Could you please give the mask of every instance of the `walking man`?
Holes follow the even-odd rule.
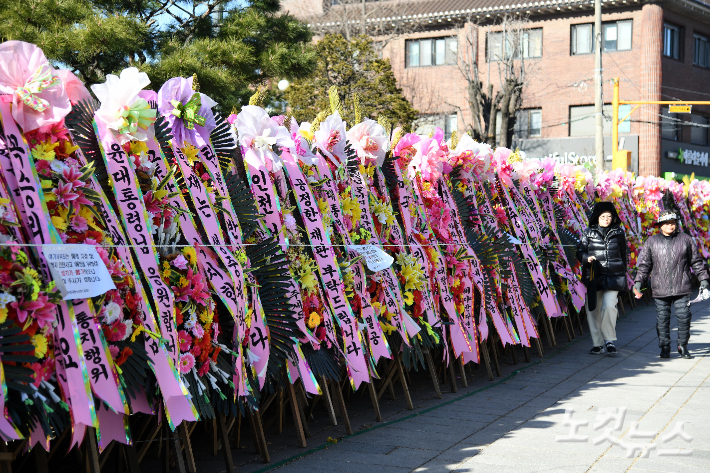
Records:
[[[709,276],[702,259],[693,240],[688,234],[677,231],[677,216],[675,212],[665,209],[660,214],[656,225],[660,225],[661,233],[650,237],[645,243],[638,258],[637,267],[638,271],[635,279],[634,294],[636,298],[642,297],[640,290],[644,281],[650,276],[650,284],[657,311],[657,328],[661,358],[669,358],[671,350],[670,329],[671,305],[675,306],[678,329],[678,352],[682,358],[691,358],[687,348],[691,319],[689,303],[692,290],[691,279],[691,268],[700,282],[700,290],[707,288]]]

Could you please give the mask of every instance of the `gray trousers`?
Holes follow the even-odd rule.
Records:
[[[677,342],[679,346],[687,344],[689,340],[689,333],[692,314],[690,308],[687,304],[690,300],[690,295],[685,295],[681,296],[674,296],[662,298],[655,298],[657,314],[657,330],[660,348],[671,346],[670,331],[671,305],[674,305],[677,320],[678,332],[678,337]]]

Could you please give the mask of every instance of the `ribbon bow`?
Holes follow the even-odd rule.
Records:
[[[201,107],[201,100],[200,93],[195,92],[188,102],[184,104],[177,100],[171,100],[171,103],[174,107],[171,113],[185,122],[185,127],[189,130],[194,129],[194,125],[196,124],[204,127],[207,119],[197,113]]]
[[[123,105],[117,113],[117,120],[115,127],[120,134],[126,134],[135,133],[140,128],[145,130],[156,121],[156,110],[151,108],[149,103],[144,99],[139,97],[129,106]]]
[[[51,70],[47,64],[42,64],[33,75],[28,78],[24,86],[17,87],[15,91],[22,102],[34,110],[40,112],[44,112],[50,104],[46,101],[35,95],[46,89],[53,86],[59,82],[59,76],[52,74]]]

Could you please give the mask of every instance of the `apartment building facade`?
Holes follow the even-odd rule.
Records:
[[[317,32],[333,31],[345,34],[367,33],[376,37],[383,56],[389,58],[402,90],[422,114],[419,132],[440,125],[447,133],[470,128],[472,121],[467,82],[461,65],[475,63],[480,81],[499,90],[504,79],[506,58],[525,63],[521,110],[517,113],[512,144],[534,158],[550,156],[562,162],[581,163],[594,159],[594,24],[593,1],[551,0],[519,3],[514,0],[397,0],[345,3],[353,0],[285,0],[284,9],[308,21]],[[610,166],[612,77],[620,78],[621,100],[665,101],[669,100],[710,101],[710,5],[698,0],[610,0],[602,2],[602,44],[605,150]],[[667,106],[644,105],[636,109],[630,105],[622,105],[619,118],[630,117],[619,125],[619,148],[632,151],[632,170],[641,175],[661,175],[669,173],[710,177],[708,158],[710,151],[710,106],[693,105],[691,113],[670,114]],[[518,36],[511,48],[509,24],[522,21],[524,34]]]

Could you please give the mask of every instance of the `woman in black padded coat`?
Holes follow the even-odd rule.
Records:
[[[600,202],[595,205],[589,220],[589,227],[583,233],[577,248],[577,258],[583,266],[583,281],[587,288],[586,310],[589,327],[594,345],[590,352],[592,354],[602,354],[606,351],[611,355],[615,355],[617,351],[613,343],[616,339],[615,327],[618,314],[617,306],[618,292],[627,289],[627,246],[625,234],[618,214],[613,204],[609,202]]]

